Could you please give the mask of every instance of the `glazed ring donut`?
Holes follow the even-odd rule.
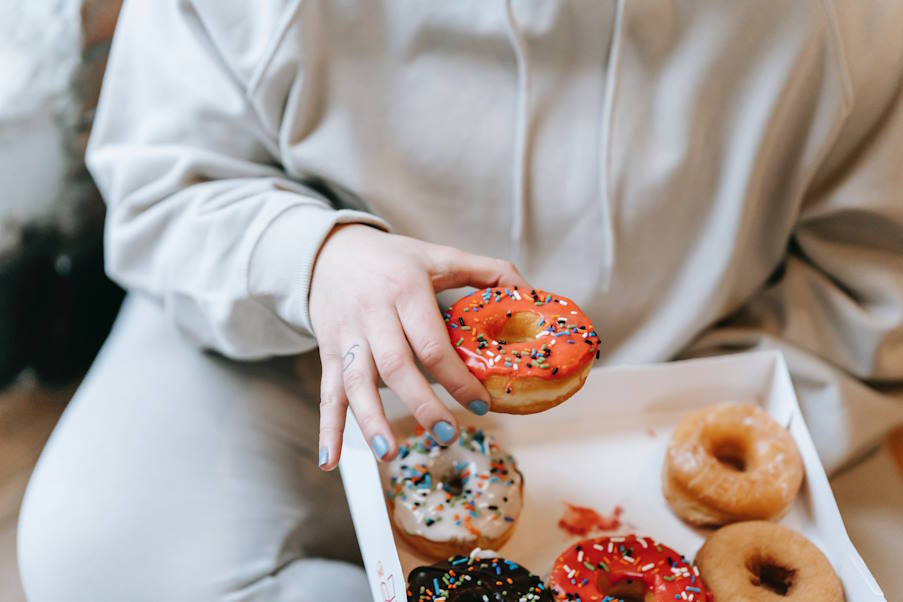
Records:
[[[789,602],[797,601],[842,602],[844,598],[843,587],[831,564],[820,550],[804,536],[781,525],[765,521],[751,521],[738,523],[721,528],[711,535],[697,553],[695,562],[714,596],[714,602],[750,602],[782,600]]]
[[[444,313],[449,335],[458,353],[469,369],[485,386],[491,397],[491,410],[510,414],[525,414],[543,411],[563,402],[581,388],[598,353],[599,338],[589,321],[572,300],[536,289],[526,293],[514,287],[479,290],[461,299]]]
[[[501,558],[478,558],[463,556],[455,556],[431,566],[414,568],[408,576],[408,602],[453,602],[460,601],[507,602],[512,601],[535,602],[552,602],[553,598],[540,579],[518,564]]]
[[[387,473],[386,495],[392,522],[400,536],[425,557],[439,559],[459,554],[468,555],[474,548],[497,549],[509,539],[522,506],[522,478],[512,456],[495,444],[490,436],[472,427],[460,428],[459,439],[449,447],[441,447],[422,427],[399,447],[399,453],[384,469]]]
[[[680,554],[648,537],[627,536],[603,537],[584,540],[569,548],[556,559],[549,580],[549,586],[559,601],[579,600],[583,602],[611,601],[616,599],[641,600],[645,602],[658,602],[678,600],[707,602],[711,597],[697,570]]]
[[[779,518],[788,510],[800,487],[804,472],[802,461],[792,437],[760,407],[751,404],[723,403],[702,409],[683,418],[675,430],[668,446],[663,467],[663,493],[674,512],[686,521],[698,525],[719,525],[742,520]]]

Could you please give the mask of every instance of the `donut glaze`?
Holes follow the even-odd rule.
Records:
[[[599,352],[599,337],[588,319],[570,299],[536,289],[526,292],[514,288],[489,288],[476,291],[458,301],[444,313],[449,336],[457,352],[468,368],[493,395],[493,410],[521,413],[507,403],[506,395],[514,399],[532,389],[546,389],[550,399],[543,399],[541,390],[539,402],[523,412],[538,411],[561,402],[582,386],[587,371]],[[566,391],[556,390],[552,383],[575,381]],[[500,395],[492,393],[495,382],[500,382]]]
[[[522,506],[522,479],[513,457],[495,443],[490,435],[471,426],[461,427],[458,441],[447,447],[439,446],[429,433],[420,428],[399,447],[399,453],[383,470],[387,473],[386,496],[390,506],[392,522],[408,542],[424,554],[438,559],[457,553],[468,553],[475,547],[488,548],[500,546],[509,538]]]
[[[711,595],[700,579],[698,571],[680,554],[648,537],[626,535],[582,540],[556,558],[549,580],[549,586],[556,596],[556,600],[579,600],[583,602],[599,602],[606,600],[618,599],[618,592],[622,597],[625,586],[634,586],[631,599],[641,594],[646,602],[672,600],[702,601],[711,602]]]
[[[415,568],[408,576],[408,602],[462,601],[501,602],[517,601],[530,602],[552,602],[553,598],[540,579],[516,563],[499,558],[480,559],[466,556],[455,556],[434,565]]]
[[[676,514],[690,523],[701,525],[720,525],[736,521],[758,519],[775,519],[785,514],[794,501],[804,476],[803,463],[792,436],[758,405],[741,403],[722,403],[707,407],[683,417],[674,431],[667,449],[662,471],[664,496]]]

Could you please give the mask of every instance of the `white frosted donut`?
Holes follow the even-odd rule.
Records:
[[[401,445],[397,457],[384,467],[384,484],[392,521],[398,533],[420,553],[438,559],[460,554],[467,555],[474,547],[496,549],[509,539],[522,506],[522,477],[512,456],[495,444],[489,435],[472,427],[461,428],[458,440],[449,447],[440,447],[430,434],[421,429]]]

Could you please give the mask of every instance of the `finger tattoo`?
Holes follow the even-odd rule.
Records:
[[[354,344],[347,350],[343,356],[343,372],[347,371],[347,370],[351,365],[354,361],[356,356],[355,351],[361,346],[358,344]]]

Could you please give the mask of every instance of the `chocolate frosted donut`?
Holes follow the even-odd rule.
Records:
[[[516,563],[500,558],[478,558],[463,556],[453,556],[447,560],[412,570],[408,578],[408,602],[433,602],[440,600],[447,602],[506,602],[510,601],[539,602],[553,602],[552,595],[545,587],[541,579]]]

